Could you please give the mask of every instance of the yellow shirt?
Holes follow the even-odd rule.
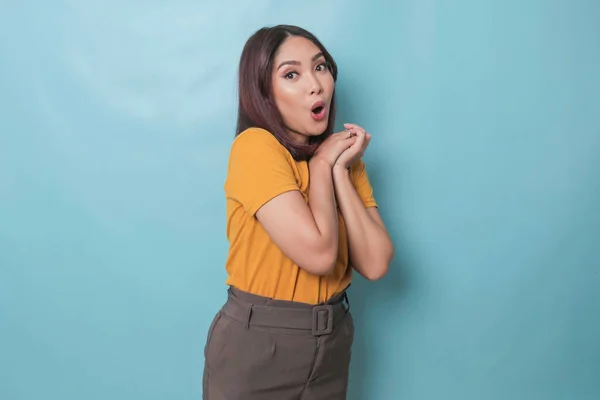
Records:
[[[228,276],[226,283],[241,290],[269,298],[314,304],[325,301],[348,286],[351,280],[352,269],[349,264],[347,232],[343,217],[339,212],[339,249],[337,261],[333,272],[326,276],[314,275],[302,269],[283,253],[271,239],[254,215],[266,202],[284,192],[298,190],[308,203],[309,177],[308,163],[304,161],[295,161],[287,149],[268,131],[257,128],[250,128],[236,137],[232,145],[225,185],[227,226],[226,231],[230,247],[226,265]],[[361,159],[351,167],[350,172],[354,186],[365,207],[377,207],[364,163]]]

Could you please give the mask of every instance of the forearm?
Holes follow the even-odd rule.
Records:
[[[338,243],[338,218],[334,187],[331,166],[325,162],[317,159],[309,161],[310,187],[308,198],[309,207],[313,215],[317,229],[319,233],[319,241],[324,252],[332,259],[332,263],[334,263],[337,255]]]
[[[386,273],[393,253],[393,246],[385,227],[373,218],[371,216],[358,195],[351,180],[349,171],[342,167],[336,166],[333,170],[334,185],[337,203],[344,218],[348,235],[350,259],[352,266],[367,279],[379,279]]]

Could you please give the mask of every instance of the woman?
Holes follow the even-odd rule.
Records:
[[[350,284],[353,268],[370,281],[384,277],[393,255],[393,246],[378,212],[362,157],[372,137],[358,125],[346,124],[343,132],[333,133],[335,114],[334,88],[338,69],[332,57],[316,37],[299,27],[277,26],[258,30],[247,42],[242,52],[239,70],[239,108],[236,138],[232,144],[225,187],[228,237],[230,249],[226,265],[229,298],[211,323],[205,348],[204,399],[282,400],[295,399],[345,399],[354,329],[345,291]]]

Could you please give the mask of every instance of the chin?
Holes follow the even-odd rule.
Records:
[[[308,127],[307,132],[308,136],[319,136],[323,134],[326,130],[328,124],[326,123],[322,124],[321,123]]]
[[[316,137],[321,136],[324,132],[324,130],[312,130],[308,132],[307,135],[311,137]]]

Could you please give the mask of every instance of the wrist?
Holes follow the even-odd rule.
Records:
[[[308,163],[309,167],[314,168],[314,167],[321,168],[326,167],[330,169],[332,169],[332,164],[327,161],[327,160],[323,158],[318,156],[313,156],[315,157],[311,157]]]
[[[339,164],[336,163],[332,168],[334,176],[339,177],[349,176],[350,175],[350,171],[349,167]]]
[[[336,162],[333,167],[336,168],[349,170],[350,168],[349,166],[345,165],[342,163]]]
[[[310,172],[311,176],[329,176],[332,181],[333,179],[333,168],[332,164],[325,159],[320,157],[318,158],[311,158],[308,163],[308,168]]]

